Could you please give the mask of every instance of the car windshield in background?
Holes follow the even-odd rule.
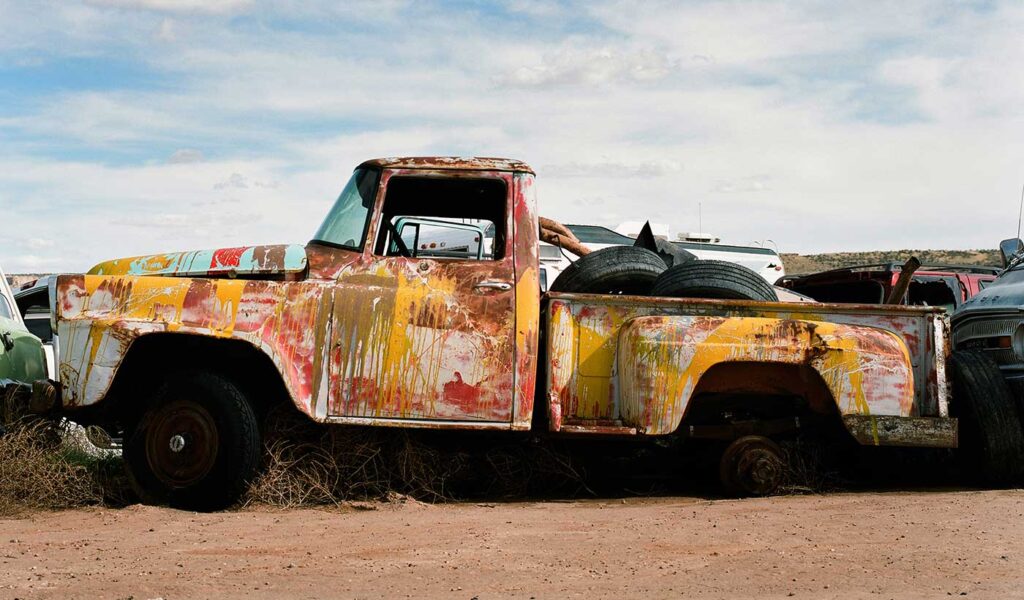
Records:
[[[13,319],[13,309],[10,305],[7,299],[4,295],[0,294],[0,317],[9,319]]]
[[[373,169],[357,169],[352,176],[314,237],[313,242],[355,250],[361,250],[364,243],[380,172]]]

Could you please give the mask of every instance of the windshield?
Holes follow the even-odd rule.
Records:
[[[312,241],[355,250],[362,250],[368,226],[370,213],[374,202],[379,176],[379,170],[361,168],[356,170],[344,188]]]

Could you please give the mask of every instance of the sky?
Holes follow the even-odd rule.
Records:
[[[680,231],[704,230],[732,243],[758,243],[800,253],[915,248],[951,249],[990,248],[1016,233],[1024,161],[1024,2],[850,2],[472,1],[118,0],[0,1],[0,264],[7,273],[81,271],[109,257],[264,243],[304,243],[311,237],[356,164],[371,157],[405,155],[502,156],[524,160],[537,170],[540,214],[566,222],[615,226],[624,221],[648,219]]]

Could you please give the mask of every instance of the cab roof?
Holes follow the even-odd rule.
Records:
[[[362,163],[359,167],[436,170],[466,170],[511,171],[534,173],[533,169],[524,162],[512,159],[489,157],[428,156],[430,157],[394,157],[371,159]]]

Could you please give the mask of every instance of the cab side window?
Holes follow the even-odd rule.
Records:
[[[381,256],[399,256],[445,260],[499,260],[503,258],[506,236],[505,221],[507,189],[503,180],[491,178],[472,178],[395,176],[388,181],[381,219],[381,225],[374,247],[374,254]]]

